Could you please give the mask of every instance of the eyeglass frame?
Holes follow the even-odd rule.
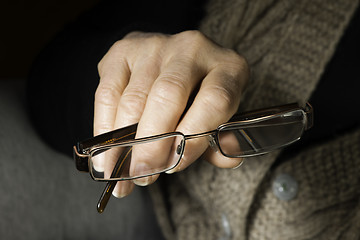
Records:
[[[185,147],[185,141],[188,140],[206,136],[210,136],[210,146],[214,148],[220,150],[221,154],[230,158],[242,158],[262,155],[270,152],[274,150],[264,151],[257,153],[247,154],[236,156],[229,156],[228,154],[224,153],[218,142],[218,133],[224,128],[229,126],[242,124],[246,125],[273,118],[286,113],[301,110],[305,113],[306,118],[305,119],[304,132],[313,126],[313,107],[307,102],[304,108],[300,107],[298,103],[294,103],[257,110],[234,115],[228,122],[220,125],[215,129],[207,132],[185,135],[180,132],[170,132],[137,139],[135,139],[136,130],[138,125],[137,123],[123,128],[114,130],[94,137],[77,143],[73,148],[73,154],[77,170],[84,172],[89,172],[94,181],[120,181],[117,179],[98,179],[92,174],[90,170],[92,167],[90,161],[92,154],[92,152],[110,148],[116,146],[130,144],[138,144],[144,142],[161,139],[170,136],[182,136],[184,141],[183,142],[182,152],[180,154],[179,161],[171,168],[175,168],[179,163]],[[171,170],[166,168],[166,171],[162,171],[138,177],[132,178],[131,179],[144,177],[157,174]],[[287,146],[298,140],[298,139],[286,144],[276,149],[279,149]]]
[[[130,126],[99,135],[84,141],[78,143],[73,147],[74,157],[77,169],[80,171],[90,172],[90,163],[91,151],[95,151],[95,147],[104,147],[119,140],[126,141],[130,140],[135,141],[133,136],[136,134],[137,124],[135,124]],[[280,106],[257,110],[245,113],[235,115],[226,123],[220,125],[217,129],[203,133],[187,135],[187,139],[191,139],[204,136],[211,136],[215,133],[219,133],[219,130],[232,124],[239,124],[240,121],[244,123],[257,120],[260,121],[268,119],[293,111],[302,110],[306,117],[303,131],[307,130],[313,126],[313,107],[308,103],[306,103],[304,108],[302,108],[296,103],[289,104]],[[97,204],[97,209],[98,213],[102,213],[105,209],[116,184],[117,180],[104,180],[108,182],[101,195]],[[122,165],[118,165],[119,162],[123,162],[127,160],[127,155],[122,161],[118,161],[113,170],[112,175],[122,171]],[[214,141],[221,153],[226,156],[222,151],[216,137],[211,140],[210,143],[214,144]],[[300,139],[301,134],[299,138],[280,147],[284,147]],[[270,151],[265,151],[257,154],[252,154],[252,156],[265,154]],[[160,135],[152,136],[145,139],[147,139],[162,136],[165,134]],[[182,147],[181,157],[182,156],[185,146]],[[181,133],[184,138],[183,144],[185,144],[185,135]],[[110,136],[118,136],[115,138],[110,139]],[[181,158],[180,156],[177,164],[180,162]],[[91,177],[95,180],[92,174],[90,173]]]

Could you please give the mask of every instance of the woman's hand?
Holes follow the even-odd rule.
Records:
[[[139,122],[137,137],[142,137],[174,131],[179,131],[185,134],[191,134],[203,132],[215,129],[221,124],[229,120],[232,115],[236,112],[240,103],[241,94],[245,88],[249,75],[249,70],[246,61],[234,51],[220,47],[197,31],[188,31],[173,35],[168,35],[152,33],[133,32],[114,44],[98,65],[100,82],[96,92],[95,99],[94,134],[96,135]],[[194,139],[186,142],[186,148],[180,163],[174,171],[183,170],[201,156],[208,147],[208,142],[203,139]],[[135,183],[139,185],[146,185],[156,181],[157,175],[132,181],[118,182],[113,194],[118,197],[123,197],[130,193]],[[218,167],[231,168],[239,164],[240,160],[228,159],[210,150],[206,156],[209,161]],[[104,162],[95,162],[95,168],[104,170]],[[190,97],[195,97],[186,112],[184,112]],[[142,165],[137,162],[135,168]]]

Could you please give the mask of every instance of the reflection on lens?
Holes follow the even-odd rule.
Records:
[[[98,180],[127,180],[156,174],[167,171],[175,167],[178,163],[183,152],[183,135],[175,133],[164,136],[151,138],[143,140],[136,140],[129,143],[116,145],[109,147],[96,150],[91,155],[91,164],[95,161],[105,161],[104,174],[92,172],[93,177]]]
[[[226,155],[231,157],[261,154],[270,151],[283,147],[299,139],[303,133],[305,117],[303,112],[300,110],[291,112],[264,120],[258,121],[254,123],[244,124],[232,124],[223,128],[219,131],[218,139],[221,150]]]

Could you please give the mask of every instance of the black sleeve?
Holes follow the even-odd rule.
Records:
[[[80,16],[78,20],[68,25],[40,54],[35,62],[29,75],[27,87],[28,105],[30,117],[39,134],[50,146],[68,155],[72,154],[72,146],[78,141],[92,136],[93,120],[93,98],[98,82],[97,64],[113,43],[121,38],[127,33],[135,30],[168,33],[176,33],[184,30],[195,29],[203,13],[203,0],[186,0],[178,1],[156,0],[139,0],[135,1],[103,1],[93,9]]]

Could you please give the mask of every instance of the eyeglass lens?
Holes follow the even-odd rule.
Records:
[[[99,162],[105,163],[104,168],[104,172],[98,172],[92,167],[91,168],[91,172],[94,178],[98,180],[124,180],[137,178],[168,171],[177,165],[181,157],[184,144],[184,136],[179,134],[174,133],[174,134],[164,137],[155,138],[147,141],[136,142],[96,150],[91,153],[90,162],[91,166],[96,166]],[[114,168],[117,170],[113,172]]]
[[[299,139],[304,131],[305,116],[303,110],[297,110],[253,123],[247,124],[233,124],[226,126],[219,130],[218,137],[218,143],[223,154],[229,157],[238,157],[249,156],[268,152],[285,146]]]

